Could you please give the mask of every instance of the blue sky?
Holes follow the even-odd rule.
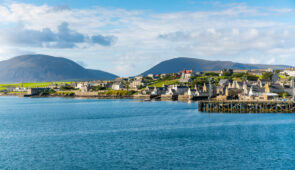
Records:
[[[51,5],[66,5],[72,8],[87,8],[95,6],[107,7],[112,8],[121,8],[129,10],[150,10],[156,12],[171,12],[184,11],[205,10],[212,10],[216,9],[216,4],[224,5],[228,4],[237,3],[246,3],[250,6],[261,7],[275,7],[279,8],[284,7],[295,7],[295,0],[221,0],[217,1],[211,0],[19,0],[15,2],[32,3],[38,5],[46,4]]]
[[[188,57],[212,60],[226,60],[249,63],[286,64],[295,65],[294,55],[295,51],[295,0],[289,0],[243,0],[222,0],[216,1],[192,0],[72,0],[0,0],[0,60],[4,60],[18,55],[38,53],[69,58],[88,68],[99,69],[114,73],[120,76],[131,76],[143,72],[161,61],[177,57]]]

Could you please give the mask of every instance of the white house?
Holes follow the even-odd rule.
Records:
[[[124,89],[124,84],[121,82],[116,82],[112,84],[112,89],[115,90],[120,90]]]
[[[185,71],[181,71],[181,78],[180,76],[179,82],[190,82],[191,80],[191,78],[193,70],[183,70]]]
[[[295,77],[295,68],[289,68],[284,70],[280,73],[282,74],[286,74],[290,76]]]
[[[154,79],[154,75],[152,74],[148,74],[147,77]]]
[[[168,92],[170,88],[172,92],[173,90],[174,92],[174,93],[179,95],[183,95],[188,92],[188,89],[190,89],[186,86],[173,85],[169,85],[168,90]]]

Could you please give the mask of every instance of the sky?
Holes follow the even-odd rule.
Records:
[[[214,60],[222,60],[246,63],[281,64],[295,65],[295,0],[222,0],[216,1],[212,0],[74,0],[0,0],[0,60],[5,60],[19,55],[30,54],[43,54],[68,58],[87,68],[103,70],[122,76],[134,76],[143,72],[162,61],[178,57],[187,57]]]

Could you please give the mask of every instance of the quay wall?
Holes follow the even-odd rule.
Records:
[[[282,101],[199,101],[198,104],[198,110],[202,112],[212,112],[231,113],[295,113],[295,102],[293,101],[284,102]]]
[[[85,92],[75,91],[75,96],[80,97],[98,97],[98,92]]]
[[[192,96],[186,95],[178,95],[178,100],[183,101],[187,101],[192,99]]]
[[[136,99],[149,99],[152,97],[149,95],[133,95],[133,98]]]
[[[161,95],[161,100],[165,101],[170,100],[178,100],[178,96],[176,95]]]

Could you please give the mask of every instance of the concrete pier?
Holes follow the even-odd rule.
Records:
[[[280,101],[243,101],[227,100],[225,101],[199,101],[198,104],[198,110],[202,112],[215,112],[234,113],[295,113],[295,102],[291,101],[286,102]]]

